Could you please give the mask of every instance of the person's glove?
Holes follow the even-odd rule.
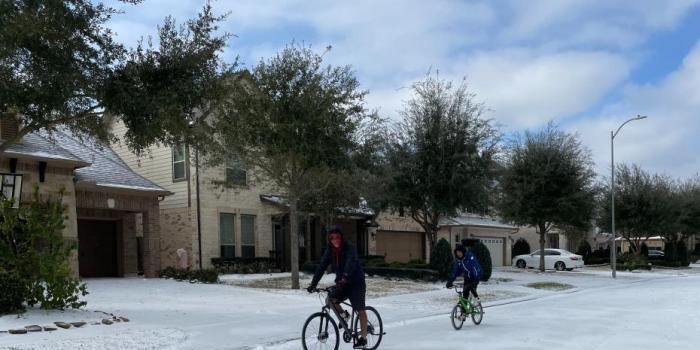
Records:
[[[341,290],[347,286],[348,282],[348,281],[344,276],[342,279],[336,282],[336,288],[339,290]]]
[[[453,282],[447,282],[446,287],[447,288],[452,288],[453,286]]]
[[[316,286],[314,285],[309,285],[306,289],[308,293],[313,293],[316,288]]]

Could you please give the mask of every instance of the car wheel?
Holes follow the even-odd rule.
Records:
[[[526,264],[524,260],[521,259],[517,261],[516,266],[519,268],[525,268],[526,266]]]
[[[556,263],[555,266],[554,266],[557,271],[562,271],[566,269],[566,267],[564,263],[560,261]]]

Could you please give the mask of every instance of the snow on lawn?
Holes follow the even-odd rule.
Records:
[[[160,279],[88,279],[88,305],[85,310],[64,312],[31,310],[22,316],[8,315],[0,317],[0,349],[236,349],[300,349],[299,336],[304,322],[309,315],[320,310],[323,296],[301,290],[278,289],[286,284],[287,275],[267,274],[254,276],[222,276],[223,284],[193,284]],[[439,284],[368,277],[369,295],[366,302],[379,310],[389,333],[381,349],[427,349],[435,346],[426,346],[428,340],[456,345],[466,343],[471,333],[491,330],[487,337],[505,338],[524,334],[511,318],[517,319],[531,328],[545,318],[548,327],[560,327],[572,321],[578,333],[580,328],[600,324],[589,319],[600,313],[625,325],[625,311],[620,308],[612,318],[599,308],[608,306],[606,293],[643,296],[629,291],[676,280],[675,290],[681,293],[683,284],[699,279],[692,270],[634,273],[620,272],[617,280],[611,280],[609,270],[559,273],[528,271],[507,268],[495,271],[491,281],[480,285],[479,290],[487,310],[484,324],[478,328],[471,326],[461,334],[449,333],[449,321],[445,318],[457,298],[454,292]],[[1,332],[34,324],[47,325],[55,321],[84,321],[89,323],[82,328],[16,335]],[[649,295],[630,306],[638,311],[645,305],[652,305],[658,311],[657,302],[687,301],[690,297],[673,295],[670,288],[660,294],[663,298]],[[536,282],[569,284],[575,288],[565,291],[535,290],[525,285]],[[91,325],[105,316],[104,312],[129,318],[131,322],[108,325]],[[672,316],[646,310],[646,314],[657,316],[657,324]],[[325,275],[320,285],[332,284],[334,275]],[[423,326],[436,331],[433,336],[421,330]],[[548,303],[537,300],[550,300],[554,308],[547,312]],[[632,304],[628,301],[622,300],[615,307]],[[569,305],[567,300],[586,299]],[[310,277],[303,275],[303,287]],[[526,305],[539,305],[536,310]],[[482,337],[479,343],[487,343]]]

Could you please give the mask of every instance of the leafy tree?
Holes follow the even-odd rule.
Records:
[[[472,252],[481,265],[482,269],[481,281],[488,281],[492,274],[492,261],[490,252],[487,246],[480,241],[479,241],[470,248]]]
[[[206,115],[216,108],[224,93],[224,81],[231,68],[220,60],[219,55],[226,44],[228,34],[217,35],[217,23],[224,18],[214,16],[210,5],[206,4],[199,16],[179,28],[171,17],[159,29],[158,47],[141,43],[136,48],[128,49],[114,41],[114,34],[105,24],[118,11],[103,4],[88,0],[38,1],[36,0],[0,1],[0,120],[18,124],[17,136],[0,141],[0,153],[27,134],[42,130],[51,132],[60,127],[67,127],[79,135],[89,135],[106,142],[115,140],[108,127],[112,116],[119,116],[128,129],[124,142],[137,153],[153,143],[187,142],[191,144],[207,134],[207,130],[189,128],[193,115]],[[141,0],[122,0],[136,5]]]
[[[676,198],[678,205],[678,231],[683,239],[695,236],[696,237],[700,237],[700,177],[697,176],[681,184],[678,189]]]
[[[679,259],[678,249],[678,245],[676,241],[668,241],[668,239],[665,243],[664,256],[665,260],[671,262],[677,262]]]
[[[259,63],[250,74],[240,73],[240,82],[231,85],[231,95],[220,114],[213,124],[217,131],[216,144],[208,162],[215,164],[231,153],[237,154],[254,176],[260,177],[285,196],[289,206],[291,242],[292,288],[299,289],[298,262],[298,216],[301,200],[328,190],[336,179],[325,175],[347,171],[352,168],[351,153],[357,147],[356,132],[368,115],[364,100],[366,92],[359,89],[359,83],[349,66],[338,67],[324,66],[321,56],[307,47],[291,44],[271,59]]]
[[[615,220],[616,232],[627,241],[634,252],[638,252],[642,243],[652,236],[657,235],[670,236],[671,240],[675,241],[675,236],[678,231],[677,221],[678,213],[674,192],[673,182],[668,178],[663,176],[652,174],[635,165],[631,166],[624,165],[616,165]],[[597,225],[603,230],[611,233],[611,216],[610,189],[606,188],[602,197],[601,210]]]
[[[502,176],[500,180],[501,196],[498,202],[499,210],[503,218],[518,225],[535,227],[540,237],[540,251],[544,251],[546,234],[554,227],[570,227],[584,230],[588,228],[592,217],[595,200],[594,174],[590,151],[582,146],[577,136],[566,133],[550,123],[539,132],[526,132],[524,138],[516,138],[510,146]],[[540,270],[544,271],[544,255],[540,257]]]
[[[443,238],[437,242],[435,249],[431,251],[430,264],[431,268],[437,271],[440,278],[443,279],[447,279],[451,271],[454,258],[452,250],[448,241]]]
[[[529,243],[523,238],[519,238],[514,244],[512,250],[512,256],[514,257],[518,255],[528,254],[532,251],[531,250]]]
[[[36,192],[30,206],[13,209],[11,201],[0,199],[0,268],[15,274],[25,283],[25,302],[30,306],[39,305],[44,309],[54,309],[77,308],[84,306],[86,302],[79,299],[87,294],[86,285],[72,278],[69,259],[76,247],[65,243],[63,236],[65,209],[61,197],[41,200]]]
[[[490,186],[493,182],[494,158],[498,151],[499,134],[489,120],[483,118],[483,105],[474,101],[475,95],[469,92],[465,83],[455,86],[446,81],[429,77],[412,85],[413,95],[405,104],[401,113],[402,119],[395,128],[388,152],[388,159],[391,177],[388,195],[389,206],[396,211],[405,210],[423,229],[432,251],[436,243],[438,227],[441,218],[456,215],[460,212],[470,210],[482,212],[488,208]]]

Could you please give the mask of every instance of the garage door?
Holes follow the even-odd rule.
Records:
[[[376,235],[377,243],[376,247],[377,255],[384,255],[387,262],[407,262],[414,259],[423,259],[423,234],[414,232],[386,231],[378,231]]]
[[[477,237],[489,250],[491,254],[492,266],[503,266],[503,260],[504,240],[503,238],[483,237]]]
[[[118,277],[117,247],[117,223],[113,221],[87,220],[78,220],[78,229],[79,243],[78,247],[79,259],[79,273],[81,277]]]

